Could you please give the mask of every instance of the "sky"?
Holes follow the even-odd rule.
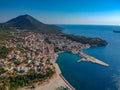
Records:
[[[40,21],[44,23],[51,24],[88,24],[113,25],[120,25],[120,0],[0,0],[0,22],[5,22],[10,19],[11,19],[20,15],[28,14],[34,17]]]

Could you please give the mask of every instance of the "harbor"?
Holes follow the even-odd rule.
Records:
[[[87,54],[83,52],[79,52],[79,55],[82,56],[82,59],[78,60],[78,62],[85,61],[91,62],[94,63],[107,67],[110,65],[94,57]]]

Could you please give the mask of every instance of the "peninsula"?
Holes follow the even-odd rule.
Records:
[[[94,46],[103,46],[108,45],[106,41],[99,38],[92,38],[81,36],[77,36],[73,35],[65,34],[61,31],[63,29],[59,27],[58,26],[45,24],[41,22],[40,22],[31,16],[29,15],[22,15],[8,21],[0,24],[0,89],[3,90],[3,89],[8,90],[14,90],[18,89],[19,90],[23,90],[28,89],[28,90],[32,89],[39,90],[50,90],[48,89],[55,90],[60,90],[64,89],[75,90],[75,88],[69,84],[65,78],[63,77],[59,67],[56,63],[56,60],[59,52],[71,52],[75,54],[78,54],[79,50],[80,50]],[[85,58],[90,58],[90,60],[98,63],[98,62],[107,66],[108,65],[91,57],[83,53],[79,53]]]

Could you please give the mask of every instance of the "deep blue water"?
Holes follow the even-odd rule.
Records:
[[[109,44],[107,46],[103,47],[97,47],[91,48],[84,50],[83,51],[105,62],[109,64],[111,66],[107,68],[99,65],[88,62],[81,62],[79,63],[76,61],[82,57],[68,53],[60,53],[57,62],[60,67],[64,77],[78,90],[120,90],[120,33],[114,33],[111,31],[116,30],[120,30],[120,27],[118,26],[103,26],[91,25],[93,26],[87,25],[58,25],[64,28],[63,32],[66,33],[78,35],[81,35],[89,37],[99,37],[103,39],[108,41]]]

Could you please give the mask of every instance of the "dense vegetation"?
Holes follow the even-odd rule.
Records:
[[[4,46],[0,48],[0,58],[6,58],[10,50],[14,49],[12,48],[7,48]]]
[[[39,81],[40,82],[41,82],[51,77],[54,73],[55,72],[50,69],[48,69],[47,73],[45,75],[43,74],[38,73],[38,74],[33,71],[29,71],[27,74],[23,75],[15,75],[18,74],[14,72],[13,74],[12,72],[12,76],[4,77],[5,78],[1,77],[0,78],[0,82],[1,80],[0,85],[0,90],[5,90],[5,88],[9,88],[9,90],[15,90],[20,87],[27,86],[32,86],[34,82],[35,83]]]
[[[6,72],[8,70],[3,69],[5,68],[0,67],[0,75]]]
[[[0,28],[0,42],[2,40],[14,38],[14,36],[12,36],[12,33],[15,31],[8,28]]]
[[[88,44],[92,46],[103,46],[107,45],[107,42],[106,41],[99,38],[91,38],[82,36],[72,35],[66,35],[68,34],[64,35],[69,39],[70,39],[74,41],[81,42],[83,44]]]

